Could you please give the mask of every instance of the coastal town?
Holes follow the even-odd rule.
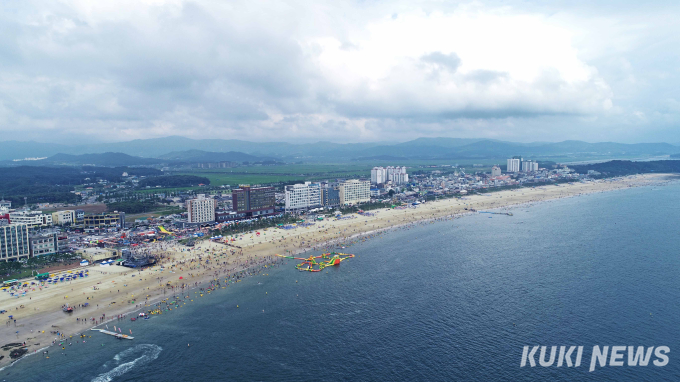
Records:
[[[145,193],[146,197],[166,201],[174,213],[133,219],[123,211],[86,212],[118,195],[114,190],[131,182],[84,187],[76,204],[14,206],[3,199],[0,214],[0,251],[5,266],[0,304],[7,326],[17,330],[5,332],[0,340],[11,345],[0,356],[0,363],[9,362],[73,334],[132,312],[151,314],[168,301],[168,294],[209,285],[214,288],[218,279],[224,276],[223,287],[282,263],[277,254],[297,255],[307,251],[336,251],[389,229],[441,219],[454,219],[463,215],[507,208],[512,206],[615,189],[664,183],[668,180],[662,175],[645,175],[600,179],[596,173],[579,174],[563,164],[550,169],[538,167],[536,162],[511,158],[503,172],[496,164],[487,171],[472,171],[453,165],[438,166],[435,170],[423,171],[423,167],[374,167],[365,178],[297,183],[285,185],[240,185],[231,189],[224,187],[206,187],[178,193]]]
[[[0,89],[0,322],[0,382],[241,381],[647,381],[680,380],[677,325],[680,314],[676,223],[680,218],[680,97],[677,90],[676,2],[397,1],[65,1],[2,1],[2,85]]]
[[[230,226],[249,224],[262,220],[291,221],[302,215],[314,215],[313,219],[321,219],[359,210],[383,207],[397,208],[414,206],[441,198],[460,198],[466,195],[514,188],[566,182],[587,182],[600,173],[579,174],[565,165],[555,165],[550,168],[538,168],[538,162],[517,157],[507,160],[506,171],[494,164],[488,171],[477,171],[474,164],[470,170],[454,165],[422,166],[409,168],[402,166],[374,167],[365,178],[312,181],[287,185],[241,185],[231,188],[200,185],[201,189],[171,192],[148,192],[150,186],[140,188],[142,200],[159,201],[173,210],[173,214],[131,219],[125,211],[107,210],[107,204],[118,202],[129,196],[140,178],[123,173],[121,182],[113,183],[100,179],[73,192],[78,198],[77,203],[40,203],[17,206],[6,200],[0,200],[1,261],[25,261],[31,258],[72,252],[84,256],[91,247],[117,247],[117,253],[131,252],[120,250],[136,244],[139,235],[147,241],[157,239],[169,233],[168,229],[184,233],[207,235],[214,231],[220,231]],[[135,201],[140,200],[140,194],[135,194]],[[90,257],[90,261],[103,260]]]

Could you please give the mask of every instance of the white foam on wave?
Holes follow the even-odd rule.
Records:
[[[162,350],[162,347],[152,344],[141,344],[125,350],[115,355],[114,359],[118,365],[113,369],[94,378],[91,382],[110,382],[114,378],[126,373],[136,366],[142,366],[158,358],[159,355]],[[141,355],[131,361],[119,364],[121,360],[137,353],[141,353]]]

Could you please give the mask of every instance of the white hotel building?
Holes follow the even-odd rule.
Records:
[[[186,201],[188,216],[188,223],[206,223],[215,221],[215,212],[217,201],[211,198],[206,198],[204,194],[199,194],[197,198]]]
[[[321,207],[322,205],[322,194],[321,185],[318,183],[305,182],[304,184],[297,184],[285,186],[285,207],[286,211],[293,211]]]
[[[340,205],[356,204],[370,201],[370,181],[353,180],[349,180],[344,182],[340,183],[339,188]]]

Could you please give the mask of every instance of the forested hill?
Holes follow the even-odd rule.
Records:
[[[599,172],[604,176],[620,176],[649,173],[680,173],[680,160],[666,160],[639,162],[619,160],[615,160],[607,162],[583,165],[573,165],[569,167],[582,174],[586,174],[589,170],[593,170]]]
[[[155,176],[163,174],[159,170],[147,168],[137,168],[119,167],[115,168],[97,167],[53,167],[22,166],[18,167],[0,167],[0,194],[4,199],[12,201],[14,205],[23,205],[25,196],[28,203],[61,202],[74,202],[78,200],[78,196],[70,192],[74,190],[75,186],[96,181],[102,179],[111,182],[119,182],[123,179],[122,174],[126,171],[129,175],[146,176]]]

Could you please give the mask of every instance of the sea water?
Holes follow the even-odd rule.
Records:
[[[511,208],[514,216],[477,214],[457,219],[393,230],[343,250],[358,256],[320,273],[298,272],[291,261],[203,297],[190,291],[193,301],[153,319],[108,323],[136,336],[133,341],[122,341],[93,331],[85,344],[73,338],[64,350],[51,346],[48,359],[37,353],[0,372],[0,379],[8,381],[469,381],[680,380],[680,227],[680,183],[663,187],[643,187],[582,196]],[[596,346],[669,346],[667,366],[605,367],[589,372],[591,347]],[[520,367],[523,346],[585,346],[581,367]]]

